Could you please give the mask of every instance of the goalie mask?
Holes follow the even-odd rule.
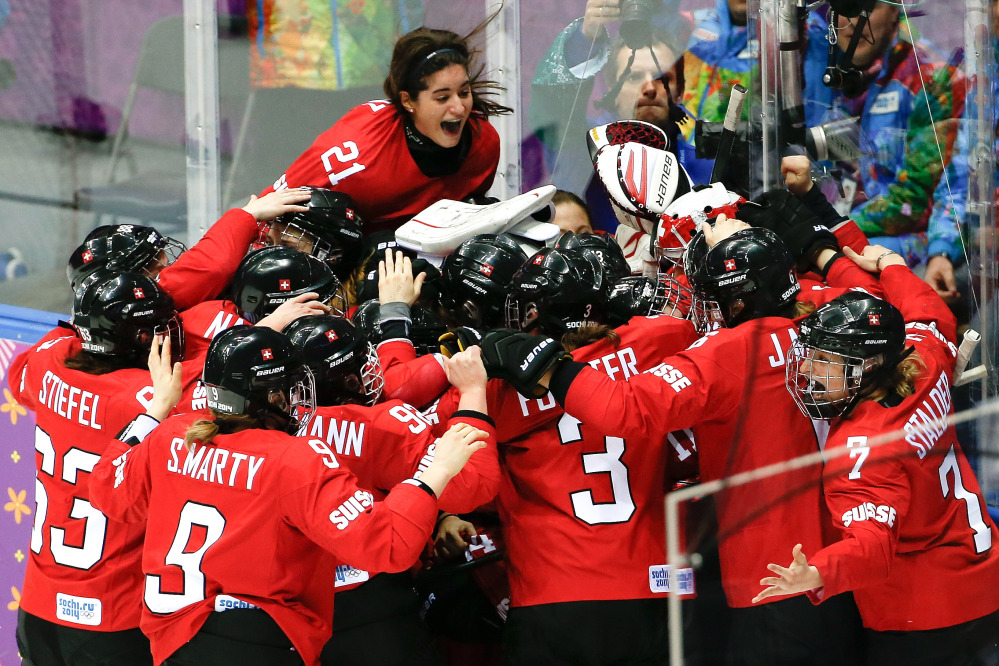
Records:
[[[445,257],[441,266],[442,284],[440,299],[443,309],[456,326],[469,326],[475,328],[490,329],[502,326],[505,301],[512,277],[527,260],[527,256],[516,241],[508,235],[480,234],[462,242],[455,251]]]
[[[182,243],[162,235],[150,226],[127,225],[106,225],[98,227],[89,233],[84,242],[74,250],[70,257],[67,268],[67,277],[74,291],[87,276],[100,268],[107,268],[116,271],[129,271],[143,274],[154,279],[162,269],[173,263],[186,248]]]
[[[561,249],[577,249],[595,256],[598,262],[603,268],[607,278],[611,283],[631,274],[631,269],[622,249],[613,236],[608,234],[564,232],[555,242],[555,247]]]
[[[733,327],[744,321],[769,316],[787,316],[801,288],[794,271],[794,261],[780,240],[774,233],[762,228],[741,229],[708,250],[704,235],[699,233],[687,248],[684,260],[685,273],[690,283],[693,294],[691,319],[699,333],[703,333],[719,327]]]
[[[357,268],[361,259],[361,246],[363,221],[357,210],[353,199],[347,194],[326,189],[310,187],[311,199],[303,204],[309,210],[302,212],[292,212],[281,215],[261,227],[258,247],[277,245],[295,248],[327,263],[340,280],[344,280]]]
[[[233,278],[232,298],[247,321],[255,322],[272,313],[283,303],[304,293],[315,292],[319,294],[318,300],[331,307],[334,314],[343,316],[347,302],[346,291],[327,264],[314,257],[292,248],[281,246],[272,246],[256,250],[244,257]]]
[[[606,297],[609,286],[602,268],[594,256],[572,249],[544,248],[529,259],[514,276],[507,302],[507,327],[529,332],[538,329],[546,335],[558,338],[567,332],[603,324],[605,320]]]
[[[298,318],[286,327],[284,332],[305,360],[315,379],[318,405],[327,406],[349,404],[374,405],[381,395],[384,387],[384,381],[379,360],[374,348],[349,320],[329,315],[312,315]]]
[[[893,374],[896,367],[914,348],[905,349],[905,322],[900,312],[888,302],[860,292],[848,292],[830,301],[801,321],[797,338],[788,351],[786,362],[786,386],[804,415],[814,419],[830,419],[849,413],[859,400],[883,385]]]
[[[698,187],[674,200],[667,208],[656,224],[656,231],[652,238],[651,254],[661,260],[665,259],[677,265],[682,264],[684,252],[695,235],[700,232],[703,223],[715,220],[721,213],[730,218],[736,218],[741,205],[747,200],[736,193],[727,191],[722,183],[714,183],[709,186]]]
[[[145,366],[153,338],[158,335],[170,335],[172,361],[181,361],[184,357],[184,338],[182,325],[169,295],[161,291],[152,279],[142,274],[102,269],[93,273],[82,282],[75,294],[72,326],[80,339],[84,350],[98,355],[123,358],[140,367]]]
[[[619,222],[647,233],[652,233],[655,222],[671,203],[691,190],[692,184],[685,171],[672,153],[635,143],[628,143],[621,145],[609,145],[600,150],[594,166],[598,177],[606,192]]]
[[[286,335],[265,327],[237,326],[225,330],[214,338],[208,348],[202,377],[202,381],[207,391],[207,406],[218,414],[233,415],[246,414],[257,418],[269,428],[296,434],[308,424],[315,410],[314,381],[311,373]]]

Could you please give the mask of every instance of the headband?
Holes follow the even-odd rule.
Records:
[[[411,74],[410,78],[414,78],[434,57],[448,53],[454,53],[466,58],[468,53],[464,54],[456,48],[448,47],[435,50],[430,53],[426,56],[414,67],[410,70]]]

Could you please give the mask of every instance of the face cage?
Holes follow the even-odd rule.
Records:
[[[693,297],[691,289],[666,273],[659,273],[656,284],[649,315],[664,315],[682,319],[691,318]]]
[[[702,228],[703,222],[715,220],[719,215],[724,214],[730,219],[737,217],[739,206],[747,201],[741,197],[736,202],[717,207],[709,207],[702,211],[695,211],[682,217],[662,216],[660,223],[660,231],[655,244],[655,254],[660,259],[666,259],[677,265],[682,265],[684,254],[691,240]],[[664,230],[662,226],[667,224],[669,228]]]
[[[172,362],[176,362],[183,361],[185,357],[185,333],[179,315],[175,314],[165,324],[154,327],[153,332],[154,336],[167,335],[170,337],[171,345],[171,356]]]
[[[380,361],[374,346],[369,341],[367,344],[367,359],[361,370],[361,377],[364,388],[369,400],[368,407],[377,403],[383,393],[385,381],[381,366]]]
[[[273,221],[261,225],[257,241],[254,245],[254,249],[276,245],[290,247],[311,255],[330,264],[338,263],[342,256],[342,249],[336,248],[330,243],[321,239],[313,233],[305,230],[295,223],[288,223],[280,232],[276,243],[270,238],[269,233],[273,227]]]
[[[170,237],[163,237],[163,244],[145,264],[141,269],[142,273],[155,280],[161,271],[168,266],[172,265],[187,248],[184,244]],[[160,259],[161,252],[166,258]]]
[[[867,359],[830,352],[806,345],[797,339],[787,351],[785,383],[795,402],[804,415],[813,419],[828,420],[842,415],[851,404],[861,387],[864,374],[878,365],[878,357]],[[828,392],[833,382],[843,387],[835,391],[845,390],[845,395],[831,400],[823,399],[821,395]],[[827,353],[841,360],[812,360],[815,352]],[[842,368],[842,375],[832,376],[829,370],[834,367]],[[802,372],[800,368],[807,359],[810,363],[809,373]],[[821,383],[825,390],[818,389],[815,382]],[[823,373],[817,367],[817,363],[826,369]]]
[[[692,322],[698,334],[703,335],[711,331],[726,327],[725,321],[721,307],[717,301],[705,299],[692,291],[690,311],[687,318]]]
[[[537,306],[531,302],[532,306],[525,311],[523,320],[521,317],[521,308],[519,300],[512,294],[507,296],[504,309],[505,313],[505,321],[507,328],[528,332],[537,326],[539,320],[537,310]],[[525,319],[533,313],[529,321]]]
[[[286,431],[290,434],[304,433],[316,410],[316,394],[314,377],[310,369],[306,366],[301,366],[301,376],[289,387],[288,413],[290,420]]]

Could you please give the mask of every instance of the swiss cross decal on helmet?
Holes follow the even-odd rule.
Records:
[[[86,250],[82,255],[82,259],[84,263],[88,263],[92,261],[93,259],[93,254],[90,250]]]
[[[480,272],[488,277],[493,271],[493,266],[487,264],[483,264],[480,268]]]
[[[273,360],[273,352],[271,348],[266,348],[261,350],[261,355],[264,360]]]
[[[145,295],[143,289],[139,288],[134,288],[133,290],[133,294],[135,298],[140,299],[145,297]]]
[[[540,255],[539,255],[534,258],[533,263],[533,264],[538,265],[540,265],[544,260],[544,256]]]
[[[279,280],[279,291],[291,291],[291,284],[290,280],[284,279]]]
[[[869,323],[874,326],[875,326],[879,325],[879,321],[880,321],[879,315],[875,314],[870,314],[868,315]]]
[[[349,208],[345,209],[345,215],[346,219],[350,220],[354,220],[354,218],[355,214],[353,210]]]
[[[325,334],[326,338],[331,342],[337,341],[338,337],[335,331],[331,330],[327,330]]]
[[[725,265],[726,271],[731,271],[736,270],[737,266],[736,265],[736,261],[733,259],[728,259],[724,261]]]

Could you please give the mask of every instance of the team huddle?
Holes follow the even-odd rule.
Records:
[[[10,373],[13,396],[36,413],[37,505],[17,632],[25,664],[74,663],[70,654],[88,654],[92,663],[247,664],[444,663],[438,644],[475,627],[482,645],[501,640],[505,664],[660,664],[668,661],[667,597],[683,596],[691,658],[709,664],[989,663],[999,635],[999,595],[980,590],[999,577],[998,535],[948,416],[957,351],[957,321],[938,295],[894,252],[869,243],[853,221],[838,214],[808,178],[807,158],[785,160],[786,186],[749,201],[719,184],[694,186],[670,150],[670,140],[635,120],[598,128],[590,138],[594,168],[616,210],[647,231],[647,260],[635,265],[611,235],[567,232],[542,245],[508,233],[471,233],[437,262],[414,255],[391,238],[397,223],[462,186],[461,199],[483,194],[495,171],[495,133],[473,108],[465,51],[424,46],[405,59],[400,81],[458,74],[455,85],[403,88],[398,101],[361,104],[259,197],[227,213],[190,249],[146,226],[114,225],[95,228],[68,260],[74,315],[13,361]],[[713,544],[718,572],[668,562],[664,499],[671,490],[845,447],[850,453],[731,488],[685,513],[684,539]],[[451,628],[423,622],[441,611],[444,587],[417,598],[413,570],[448,580],[472,577],[469,602],[451,613]],[[461,121],[426,110],[442,90],[465,106]],[[440,151],[456,151],[476,175],[446,171]],[[405,179],[408,195],[388,200],[386,174]],[[373,153],[373,134],[395,137]],[[905,435],[875,446],[880,435],[897,431]]]

